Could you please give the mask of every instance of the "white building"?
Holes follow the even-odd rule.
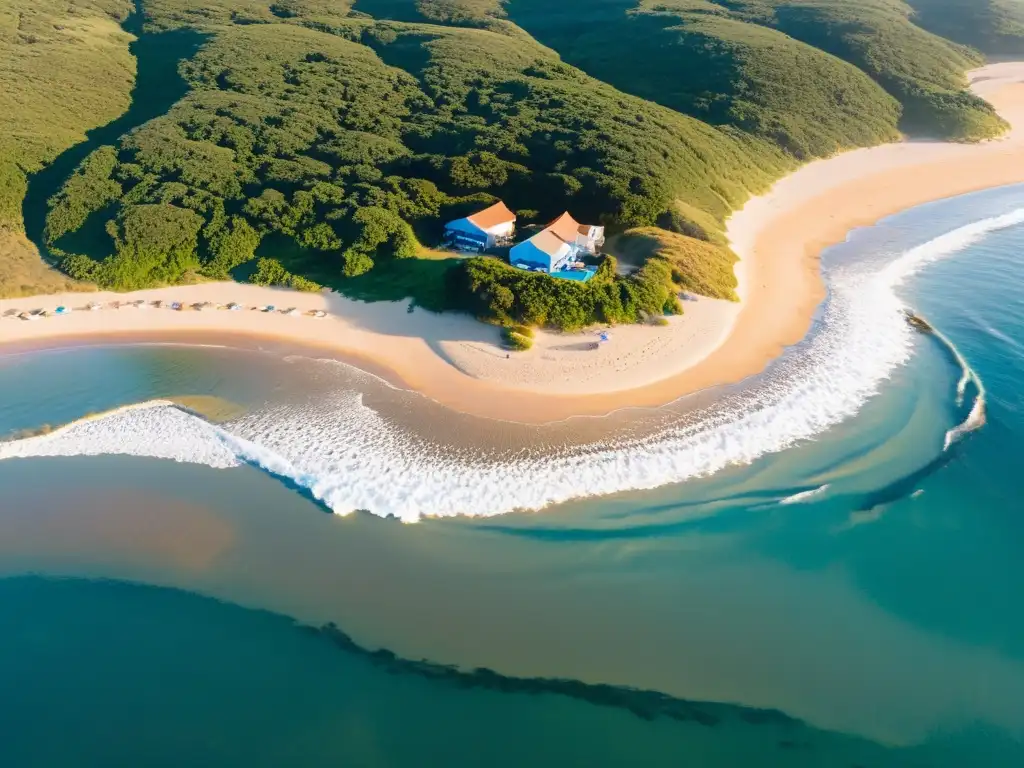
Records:
[[[499,201],[491,206],[467,217],[449,222],[445,227],[445,242],[454,247],[465,250],[483,251],[511,238],[515,230],[516,215],[505,206],[503,202]]]

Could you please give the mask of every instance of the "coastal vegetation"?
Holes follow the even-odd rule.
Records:
[[[28,189],[28,177],[55,159],[63,150],[85,139],[85,132],[114,118],[128,108],[130,91],[135,74],[135,63],[129,52],[130,35],[121,28],[132,7],[129,0],[8,0],[0,11],[0,297],[65,290],[74,286],[73,281],[44,265],[34,247],[23,236],[22,202]]]
[[[973,0],[966,2],[959,0],[908,0],[916,12],[913,18],[916,23],[934,33],[970,46],[988,55],[1005,56],[1019,55],[1024,48],[1024,5],[1018,0]]]
[[[672,283],[679,289],[705,296],[733,301],[738,299],[736,292],[737,282],[734,267],[737,257],[726,248],[713,245],[700,239],[654,227],[643,227],[628,230],[617,237],[607,248],[623,262],[641,267],[653,260],[663,261],[670,270]]]
[[[264,239],[288,240],[290,255],[279,256],[281,271],[345,290],[351,278],[393,277],[399,261],[419,261],[420,237],[437,239],[439,223],[500,197],[519,209],[531,207],[543,218],[570,206],[583,217],[620,227],[652,225],[660,219],[690,231],[719,228],[727,212],[793,162],[775,147],[751,137],[730,134],[615,90],[564,65],[546,49],[487,32],[382,25],[358,19],[347,25],[347,36],[290,25],[237,25],[221,32],[180,69],[191,89],[167,114],[147,122],[113,145],[95,148],[52,199],[45,232],[47,247],[71,276],[121,290],[206,277],[220,278],[254,259]],[[434,269],[431,306],[466,308],[474,301],[449,291],[459,278]],[[447,268],[478,274],[507,268],[491,260],[488,264],[448,264]],[[672,202],[682,198],[700,213],[691,224]],[[266,264],[254,273],[257,280],[277,283]],[[633,319],[630,299],[610,317]]]
[[[502,339],[504,343],[509,349],[519,351],[529,350],[533,345],[534,331],[527,326],[503,327],[502,334]]]
[[[633,274],[622,276],[617,273],[617,264],[614,256],[604,256],[594,276],[585,282],[552,278],[546,275],[511,268],[494,259],[470,259],[461,271],[457,295],[468,297],[465,309],[504,325],[546,326],[571,331],[597,323],[634,323],[650,316],[683,313],[677,294],[681,288],[673,282],[673,270],[667,259],[650,258]]]
[[[249,278],[249,282],[257,285],[286,287],[307,292],[317,292],[322,290],[322,286],[304,277],[288,272],[278,259],[260,258],[257,263],[256,270]]]
[[[129,115],[61,160],[74,162],[46,195],[45,221],[28,231],[69,278],[119,290],[227,277],[314,291],[325,285],[364,300],[409,298],[426,308],[468,310],[495,322],[578,328],[594,322],[635,322],[649,315],[680,312],[679,290],[734,299],[733,256],[724,243],[724,221],[731,211],[802,161],[897,138],[902,131],[960,139],[981,139],[1003,129],[990,107],[964,90],[964,70],[980,60],[975,52],[914,25],[914,10],[899,0],[868,0],[855,6],[838,0],[666,0],[567,0],[555,7],[530,0],[230,0],[139,0],[133,21],[140,82],[162,82],[165,88],[137,88]],[[428,246],[439,241],[442,224],[497,200],[539,223],[569,209],[577,219],[606,225],[633,271],[624,276],[606,255],[586,284],[521,272],[493,258],[439,258]],[[30,157],[22,147],[0,157],[5,226],[19,232],[26,177],[82,135],[124,109],[132,74],[123,23],[131,9],[118,0],[74,0],[66,14],[102,14],[111,56],[126,73],[77,110],[90,119]],[[8,132],[16,137],[32,130],[26,122]]]

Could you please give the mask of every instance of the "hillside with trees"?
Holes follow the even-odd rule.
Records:
[[[722,230],[728,213],[801,162],[849,148],[896,140],[902,132],[969,140],[996,134],[1003,126],[988,106],[965,91],[964,71],[981,60],[976,51],[916,26],[914,9],[897,0],[721,0],[606,0],[552,4],[529,0],[141,0],[135,16],[115,0],[72,0],[70,14],[102,13],[119,48],[90,60],[90,66],[138,65],[138,83],[126,113],[130,76],[83,90],[77,115],[92,115],[79,131],[108,123],[40,173],[40,166],[77,140],[72,132],[33,155],[19,145],[0,158],[32,183],[4,183],[6,226],[17,229],[23,199],[27,232],[64,274],[116,290],[230,277],[315,290],[324,284],[366,300],[408,298],[432,309],[462,309],[501,322],[576,328],[594,322],[631,322],[653,314],[682,311],[675,297],[681,289],[731,298],[735,284]],[[434,252],[444,223],[498,199],[519,213],[520,225],[545,222],[567,209],[580,221],[604,224],[629,253],[649,252],[628,277],[608,258],[590,283],[574,284],[516,271],[494,258],[459,260]],[[139,35],[129,57],[120,21]],[[27,123],[8,135],[45,136]],[[12,77],[27,99],[33,91]]]
[[[914,21],[927,30],[969,46],[987,55],[1000,56],[1018,56],[1024,47],[1024,3],[1017,0],[908,0],[915,11]]]
[[[130,34],[120,27],[130,14],[131,0],[8,0],[0,10],[0,296],[69,288],[72,284],[62,275],[46,267],[23,234],[22,206],[30,177],[71,146],[85,140],[86,132],[115,118],[129,107],[129,95],[135,74],[135,63],[129,52]]]

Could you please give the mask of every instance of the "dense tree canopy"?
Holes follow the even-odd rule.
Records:
[[[76,275],[106,281],[116,273],[89,267],[84,258],[117,260],[117,286],[180,274],[180,258],[161,272],[140,260],[137,275],[129,276],[114,239],[98,254],[92,238],[87,252],[76,250],[76,231],[90,228],[90,216],[114,221],[132,206],[161,205],[194,213],[202,221],[189,270],[220,278],[253,256],[266,233],[285,235],[334,263],[338,276],[353,277],[370,272],[377,260],[414,257],[420,248],[415,230],[436,239],[440,221],[499,196],[511,205],[550,218],[568,207],[586,220],[624,227],[655,224],[682,197],[717,224],[752,191],[763,187],[792,161],[767,142],[717,129],[617,91],[565,65],[539,45],[525,48],[513,38],[478,30],[455,30],[355,20],[328,33],[295,25],[237,25],[222,31],[179,68],[191,91],[168,112],[89,156],[53,199],[46,233],[50,247]]]
[[[1024,48],[1024,4],[1017,0],[907,0],[916,12],[912,19],[925,29],[950,39],[973,47],[985,54],[1003,56],[1019,55]]]
[[[937,0],[787,0],[361,0],[139,0],[145,32],[133,46],[144,80],[162,87],[138,88],[132,110],[146,117],[102,139],[69,165],[50,201],[43,240],[50,255],[71,275],[121,289],[188,280],[246,275],[250,280],[312,288],[322,283],[365,297],[390,297],[403,290],[432,308],[463,307],[499,320],[575,327],[594,321],[622,322],[679,308],[674,296],[681,288],[731,298],[732,255],[724,245],[723,222],[732,210],[803,160],[896,139],[902,131],[964,139],[991,136],[1003,126],[989,107],[965,91],[964,70],[980,60],[975,52],[915,25],[941,32]],[[425,247],[439,241],[442,224],[498,199],[532,221],[543,222],[569,209],[577,219],[632,233],[617,242],[630,257],[646,254],[628,278],[604,262],[598,277],[583,285],[511,270],[496,259],[442,260]],[[26,178],[48,155],[37,150],[31,160],[0,159],[0,223],[15,221]],[[981,39],[1012,40],[1016,27],[1002,0],[979,0],[985,8],[961,15]],[[130,9],[120,0],[73,0],[71,15],[101,12],[122,20]],[[174,101],[147,111],[136,107],[170,92]],[[102,40],[124,45],[116,24]]]

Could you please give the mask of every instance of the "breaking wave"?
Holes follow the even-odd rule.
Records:
[[[974,385],[976,394],[971,408],[965,420],[946,432],[944,439],[943,452],[947,450],[965,435],[983,427],[986,421],[986,391],[983,382],[976,372],[953,342],[941,332],[933,327],[932,331],[935,337],[944,347],[957,363],[961,370],[961,376],[957,383],[956,392],[957,396],[956,401],[958,406],[962,406],[969,386]]]
[[[208,465],[215,468],[226,468],[238,465],[237,456],[217,439],[218,428],[167,400],[153,400],[125,406],[79,419],[46,433],[0,443],[0,459],[23,457],[89,456],[112,454],[126,454]]]
[[[359,509],[412,522],[425,516],[494,515],[524,509],[536,509],[577,498],[653,488],[705,475],[793,446],[852,416],[912,352],[914,331],[907,325],[895,288],[928,263],[960,251],[993,231],[1024,223],[1024,209],[969,224],[908,250],[881,266],[868,260],[828,270],[829,295],[816,330],[751,386],[727,394],[712,406],[680,418],[644,436],[621,436],[581,445],[484,452],[432,441],[394,424],[364,404],[359,392],[344,389],[314,402],[271,407],[217,427],[167,401],[153,401],[69,425],[49,434],[0,444],[0,458],[113,453],[156,457],[227,467],[249,462],[290,480],[341,515]],[[945,337],[941,337],[962,363],[961,396],[972,381],[979,390],[970,417],[946,436],[946,447],[984,421],[984,388],[974,372]]]

